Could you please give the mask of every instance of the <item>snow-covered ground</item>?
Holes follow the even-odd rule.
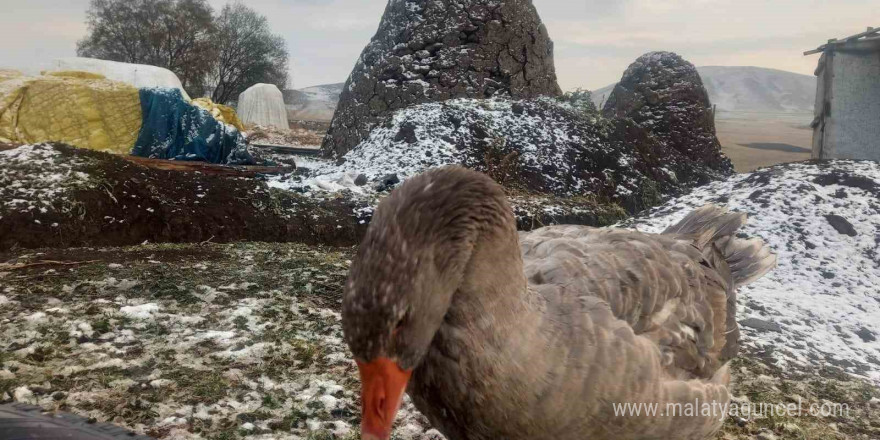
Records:
[[[64,157],[52,147],[47,145],[27,145],[10,150],[0,152],[0,162],[7,166],[0,166],[0,212],[12,210],[23,212],[37,211],[43,213],[56,208],[59,203],[63,204],[69,192],[75,189],[97,185],[92,177],[80,170],[90,162],[84,158]]]
[[[343,340],[338,305],[351,254],[300,245],[273,244],[184,247],[169,245],[114,249],[57,251],[54,255],[23,253],[11,263],[57,259],[88,258],[90,263],[68,268],[50,265],[31,269],[0,264],[0,402],[12,399],[49,408],[64,408],[86,417],[118,423],[148,435],[171,439],[215,438],[228,432],[252,438],[293,439],[353,438],[359,419],[357,369]],[[402,410],[398,439],[431,439],[425,419],[407,401]]]
[[[819,368],[831,365],[880,384],[880,274],[880,164],[869,162],[836,161],[821,164],[805,163],[788,164],[736,176],[726,181],[709,184],[625,223],[647,232],[660,232],[692,210],[710,202],[749,214],[749,222],[741,233],[764,239],[778,255],[778,267],[762,279],[740,290],[739,315],[745,344],[766,352],[781,366]]]
[[[358,372],[342,339],[338,307],[353,249],[331,249],[293,244],[266,243],[202,244],[93,249],[19,250],[0,253],[0,402],[17,400],[111,422],[164,439],[248,438],[253,440],[356,438],[360,412]],[[727,420],[721,438],[728,440],[767,438],[875,439],[880,425],[880,390],[854,377],[877,381],[878,334],[878,232],[880,228],[880,164],[836,161],[825,165],[793,164],[739,176],[703,187],[627,224],[657,232],[693,208],[710,202],[749,212],[752,219],[743,233],[764,238],[779,254],[780,268],[740,293],[740,318],[746,346],[733,364],[733,394],[738,402],[840,402],[850,404],[850,416],[832,419],[820,418]],[[395,429],[395,439],[434,440],[442,438],[406,400]],[[74,265],[40,264],[42,260],[82,262]],[[845,369],[852,376],[836,375],[835,368]]]

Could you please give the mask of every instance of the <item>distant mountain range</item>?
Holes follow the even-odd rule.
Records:
[[[745,117],[750,113],[758,114],[782,114],[813,113],[816,89],[816,77],[773,69],[754,67],[726,66],[706,66],[697,68],[707,90],[712,103],[716,105],[720,113],[725,112]],[[608,98],[616,83],[593,91],[593,101],[600,106]]]
[[[773,69],[756,67],[724,66],[706,66],[697,68],[713,104],[717,105],[721,117],[726,113],[738,117],[749,117],[749,113],[758,116],[762,114],[811,114],[813,110],[816,90],[816,77]],[[298,90],[284,90],[285,99],[290,120],[330,121],[345,83],[337,83],[311,87]],[[616,83],[593,91],[593,98],[597,105],[602,104],[608,97]]]
[[[284,98],[288,111],[289,120],[323,121],[330,121],[336,108],[344,83],[338,83],[315,86],[297,90],[284,90]]]

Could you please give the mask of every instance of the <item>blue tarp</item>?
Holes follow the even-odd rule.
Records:
[[[139,90],[142,114],[142,127],[136,143],[132,151],[133,155],[150,158],[208,162],[212,163],[245,165],[254,163],[254,159],[247,150],[247,145],[243,136],[237,129],[217,121],[205,110],[189,103],[184,100],[179,90],[175,89],[146,88]]]

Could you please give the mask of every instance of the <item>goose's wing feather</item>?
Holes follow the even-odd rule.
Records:
[[[555,304],[569,304],[575,297],[588,313],[595,313],[596,305],[606,304],[612,315],[630,327],[636,336],[649,340],[659,351],[661,364],[667,375],[678,379],[711,378],[725,361],[736,353],[737,328],[732,309],[736,304],[732,300],[734,281],[724,257],[711,242],[699,249],[692,236],[656,235],[617,229],[598,229],[580,226],[553,226],[521,234],[520,239],[526,275],[531,286],[543,296],[551,308]]]

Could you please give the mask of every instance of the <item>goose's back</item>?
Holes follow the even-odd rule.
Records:
[[[521,234],[520,239],[526,276],[532,289],[543,296],[552,311],[555,305],[569,305],[576,302],[585,314],[595,314],[606,307],[616,320],[608,326],[629,327],[634,334],[653,343],[666,374],[679,379],[712,378],[725,361],[736,354],[737,324],[733,317],[735,304],[732,279],[726,262],[711,243],[705,250],[697,248],[692,237],[672,235],[656,235],[618,229],[600,229],[581,226],[552,226]],[[610,365],[621,360],[607,359]],[[645,353],[645,361],[654,353]],[[551,312],[547,319],[556,319]]]

